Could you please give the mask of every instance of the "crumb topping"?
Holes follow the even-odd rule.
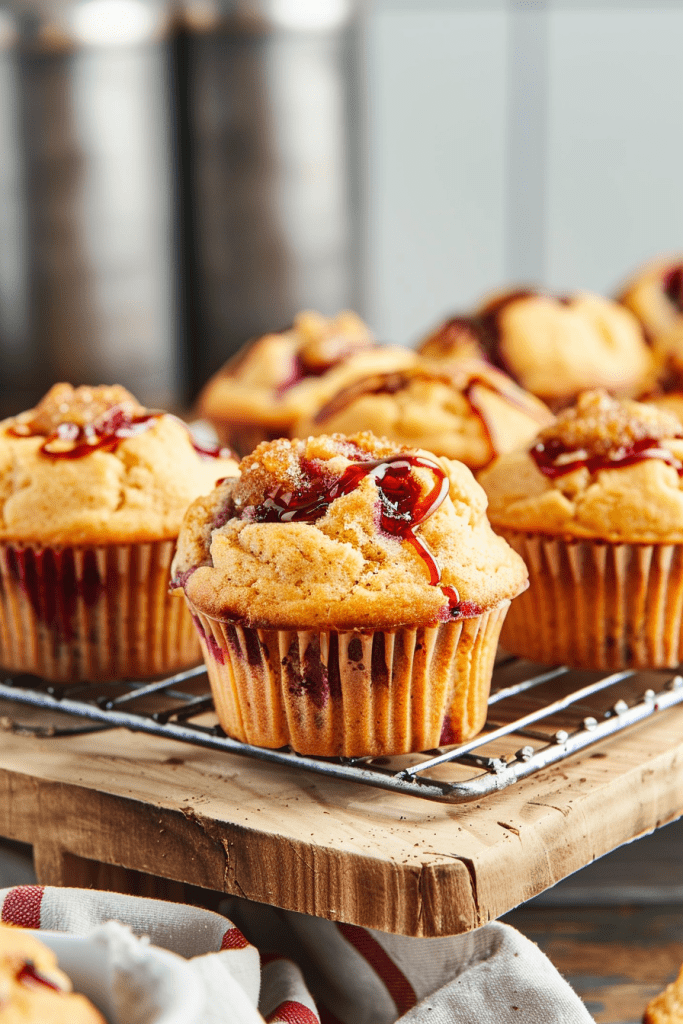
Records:
[[[581,394],[575,405],[559,413],[555,421],[539,433],[537,441],[547,447],[551,445],[574,454],[581,452],[588,458],[607,456],[622,450],[631,448],[639,442],[646,440],[658,441],[667,438],[681,438],[683,434],[681,423],[674,415],[663,410],[627,399],[617,400],[601,391],[592,391]]]
[[[118,408],[129,417],[139,416],[147,412],[130,393],[121,385],[82,386],[75,388],[67,383],[56,383],[46,394],[35,408],[18,415],[11,424],[12,433],[21,436],[49,436],[57,431],[63,424],[73,424],[78,427],[85,427],[96,422],[113,409]]]
[[[298,492],[311,487],[318,479],[328,480],[335,476],[341,476],[348,461],[366,461],[391,455],[400,451],[399,447],[383,440],[379,440],[367,431],[348,438],[342,435],[325,435],[302,442],[292,442],[284,438],[260,444],[251,455],[242,460],[240,467],[241,476],[232,489],[232,497],[237,515],[242,509],[260,505],[271,492]]]
[[[351,311],[343,311],[332,318],[326,318],[313,311],[299,313],[295,320],[293,330],[300,340],[298,355],[304,368],[311,374],[320,374],[356,350],[365,348],[374,343],[373,337],[367,327],[359,317]]]

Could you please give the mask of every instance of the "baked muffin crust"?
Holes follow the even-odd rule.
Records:
[[[581,395],[575,406],[560,413],[555,423],[542,431],[532,449],[504,455],[480,474],[480,481],[489,498],[489,517],[495,526],[549,535],[559,535],[636,543],[679,543],[683,538],[683,427],[669,412],[626,399],[616,400],[599,391]]]
[[[415,361],[415,354],[411,349],[377,344],[368,328],[355,313],[345,311],[330,319],[308,310],[297,316],[292,327],[279,333],[268,334],[250,343],[213,376],[202,392],[198,402],[199,410],[215,427],[221,439],[247,453],[251,446],[245,443],[252,435],[251,427],[259,427],[262,437],[291,436],[295,421],[312,411],[344,385],[368,373],[403,367]]]
[[[478,340],[481,353],[506,372],[525,389],[538,396],[555,409],[567,405],[584,389],[599,387],[616,394],[635,394],[652,371],[652,357],[636,317],[616,302],[585,292],[558,298],[533,290],[512,290],[497,294],[486,300],[472,316],[453,318],[426,339],[420,349],[422,354],[437,358],[458,358],[471,353],[474,337]]]
[[[294,429],[297,436],[340,432],[348,434],[365,429],[399,443],[423,448],[436,454],[462,461],[473,470],[482,468],[496,455],[520,446],[535,435],[539,427],[552,421],[552,414],[542,402],[520,388],[506,375],[479,359],[462,359],[448,366],[424,359],[404,370],[368,376],[340,390],[313,415],[300,420]]]
[[[197,494],[211,490],[217,479],[238,471],[233,458],[203,457],[194,447],[186,426],[173,416],[144,409],[123,387],[111,386],[73,388],[68,384],[55,385],[36,408],[0,423],[0,540],[46,545],[133,543],[176,537],[185,509]]]
[[[240,464],[241,478],[227,481],[188,510],[179,540],[173,572],[176,585],[184,587],[189,602],[208,616],[264,629],[391,629],[404,625],[425,625],[481,613],[520,592],[526,586],[526,570],[522,562],[488,525],[485,494],[464,465],[363,433],[348,438],[342,435],[322,436],[302,441],[279,440],[263,444]],[[401,505],[401,494],[409,493],[414,508],[434,505],[422,522],[412,527],[408,505]],[[403,483],[396,487],[387,463],[399,466]],[[431,497],[445,480],[439,503]],[[355,475],[352,487],[343,483]]]
[[[29,1024],[104,1024],[104,1019],[92,1004],[82,995],[73,993],[71,981],[57,966],[57,958],[49,948],[24,929],[3,923],[0,927],[0,1019],[11,1024],[22,1022]]]

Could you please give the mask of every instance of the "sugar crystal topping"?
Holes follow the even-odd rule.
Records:
[[[590,391],[580,395],[575,405],[561,412],[553,423],[539,433],[537,441],[547,447],[551,445],[569,452],[584,452],[584,457],[609,456],[618,451],[631,448],[642,441],[660,441],[667,438],[683,438],[683,428],[678,418],[662,409],[626,399],[615,400],[603,391]]]

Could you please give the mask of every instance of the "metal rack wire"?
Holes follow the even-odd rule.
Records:
[[[479,736],[463,744],[441,750],[390,758],[322,758],[300,755],[285,749],[273,750],[251,746],[228,737],[216,722],[207,677],[202,666],[152,683],[81,684],[72,686],[50,686],[32,677],[7,678],[0,682],[0,699],[39,710],[41,723],[18,723],[12,714],[5,727],[31,730],[46,736],[121,727],[233,754],[244,755],[280,765],[294,766],[335,778],[448,803],[462,803],[486,797],[621,730],[683,702],[683,676],[669,672],[638,673],[630,669],[609,674],[578,672],[562,666],[545,669],[511,658],[500,661],[495,669],[487,725]],[[64,726],[64,714],[81,720],[77,726]]]

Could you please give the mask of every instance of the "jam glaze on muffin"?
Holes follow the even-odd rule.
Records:
[[[471,355],[477,344],[481,355],[508,374],[523,388],[539,397],[554,410],[566,406],[582,391],[591,388],[603,388],[615,394],[636,394],[652,372],[652,357],[636,318],[617,303],[593,294],[583,292],[558,298],[530,289],[517,289],[497,294],[483,304],[473,315],[451,318],[425,340],[419,351],[430,358],[455,359]]]
[[[20,1024],[105,1024],[104,1018],[83,995],[73,993],[71,981],[57,966],[57,958],[51,950],[24,929],[0,923],[0,1020]]]
[[[423,448],[438,455],[462,461],[472,470],[481,469],[497,455],[521,446],[535,436],[539,428],[551,422],[553,417],[548,408],[534,396],[518,387],[508,376],[480,359],[462,359],[449,364],[422,359],[414,366],[398,371],[367,376],[341,389],[313,415],[300,420],[295,429],[297,436],[339,432],[349,434],[365,429],[398,443]]]
[[[526,571],[520,559],[491,530],[485,516],[486,498],[465,466],[364,434],[266,442],[240,464],[241,476],[194,503],[186,515],[173,568],[175,585],[182,586],[197,622],[219,718],[227,734],[264,746],[290,745],[299,752],[326,756],[408,752],[463,738],[482,727],[498,631],[510,600],[526,586]]]
[[[493,525],[525,559],[530,569],[530,589],[515,605],[504,628],[502,643],[508,650],[543,662],[562,661],[584,668],[661,667],[679,664],[683,653],[681,622],[683,595],[683,426],[673,415],[651,406],[594,392],[582,395],[576,406],[560,413],[555,424],[543,430],[530,450],[505,455],[481,473],[480,480],[489,497],[489,515]]]
[[[192,499],[212,488],[216,480],[238,470],[235,462],[217,449],[196,448],[185,425],[173,416],[143,408],[126,390],[118,386],[78,387],[58,383],[35,409],[0,423],[0,665],[9,670],[30,672],[55,680],[147,676],[196,663],[201,656],[183,604],[166,595],[173,546],[185,511]]]
[[[314,311],[299,313],[291,328],[256,339],[243,348],[212,377],[200,395],[198,405],[200,413],[212,423],[221,441],[246,455],[262,441],[290,435],[294,422],[346,383],[367,373],[393,369],[410,364],[416,358],[411,349],[377,344],[368,328],[354,312],[346,311],[327,319]]]
[[[649,405],[624,399],[616,400],[601,392],[588,392],[581,395],[576,405],[559,414],[555,423],[541,431],[531,450],[507,454],[480,476],[489,498],[489,515],[494,524],[534,530],[548,534],[634,542],[683,541],[683,493],[679,471],[683,466],[683,426],[673,415]]]

